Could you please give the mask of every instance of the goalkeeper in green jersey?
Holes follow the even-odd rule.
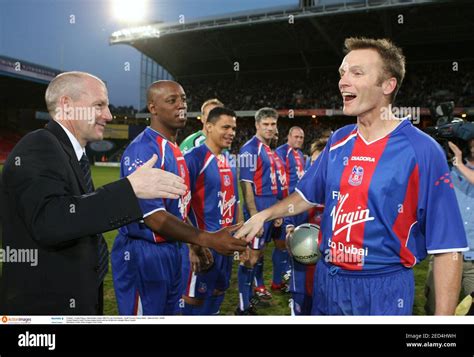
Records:
[[[203,125],[203,129],[196,132],[190,135],[184,139],[180,145],[180,148],[183,154],[183,155],[194,147],[198,146],[204,142],[206,138],[206,133],[205,126],[209,112],[216,107],[224,107],[224,103],[215,98],[205,101],[201,107],[201,112],[202,114],[200,119]]]

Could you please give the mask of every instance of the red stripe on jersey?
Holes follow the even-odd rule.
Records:
[[[268,158],[270,162],[270,178],[272,194],[276,196],[278,195],[278,189],[276,180],[277,180],[276,166],[273,152],[270,147],[264,144],[262,144],[263,147]]]
[[[199,175],[196,181],[195,193],[192,197],[192,207],[196,217],[196,222],[199,229],[206,230],[205,214],[204,209],[205,211],[205,199],[206,195],[205,188],[205,169]],[[212,154],[212,153],[208,151],[205,156],[204,163],[205,165]]]
[[[304,174],[304,166],[301,160],[301,158],[298,151],[293,149],[292,151],[296,165],[296,173],[299,181]]]
[[[218,206],[220,210],[220,219],[219,219],[221,227],[226,227],[231,225],[233,221],[233,217],[235,216],[235,211],[237,204],[235,193],[234,183],[234,179],[233,174],[228,161],[222,154],[217,161],[219,171],[220,179],[220,186],[219,199]]]
[[[189,270],[187,282],[185,291],[185,295],[188,296],[190,295],[190,292],[191,282],[193,274],[193,270],[191,264],[190,265],[190,270]],[[189,255],[189,252],[188,253]]]
[[[273,155],[277,172],[278,178],[279,179],[282,192],[282,198],[288,197],[289,193],[289,183],[287,174],[284,166],[283,163],[279,157],[276,153],[277,152],[273,152]]]
[[[164,164],[165,160],[163,158],[164,154],[165,154],[163,150],[163,138],[159,135],[157,135],[156,140],[158,149],[159,157],[159,161],[160,159],[162,163],[163,161],[163,165],[159,165],[162,170],[166,169],[164,168]],[[154,241],[157,243],[161,243],[166,242],[166,239],[164,238],[160,235],[153,231],[153,233]]]
[[[417,206],[418,200],[419,180],[418,165],[416,165],[411,174],[408,183],[404,201],[398,216],[392,228],[394,232],[400,241],[400,254],[401,264],[407,267],[411,267],[415,265],[416,259],[414,255],[410,251],[406,245],[409,238],[409,234],[412,227],[417,220]]]
[[[184,183],[187,187],[186,193],[178,199],[180,208],[181,217],[177,217],[185,221],[186,221],[190,207],[191,196],[190,187],[190,181],[189,172],[184,158],[181,151],[177,145],[167,140],[166,145],[170,147],[172,151],[174,159],[176,160],[176,164],[178,168],[178,174],[184,179]],[[163,147],[163,139],[159,134],[156,138],[156,140],[161,158],[166,154],[166,153]],[[161,243],[167,241],[164,237],[154,232],[153,233],[154,239],[156,243]],[[165,164],[161,165],[161,169],[169,171],[169,168],[164,167]],[[166,162],[163,158],[162,162],[165,163]]]
[[[159,135],[157,135],[156,140],[158,148],[159,153],[159,159],[164,163],[163,156],[164,155],[163,148],[163,138]],[[163,169],[164,164],[162,166],[160,163],[160,168]]]
[[[305,291],[306,295],[311,296],[313,295],[314,277],[315,270],[316,268],[316,264],[311,264],[313,265],[306,265],[305,268]]]
[[[181,151],[177,145],[173,143],[168,142],[173,151],[174,156],[176,160],[178,168],[178,175],[182,177],[187,188],[185,194],[179,198],[180,207],[180,212],[182,216],[183,221],[186,221],[189,212],[190,206],[191,197],[190,184],[190,177],[188,169],[185,160]]]
[[[289,155],[291,152],[291,148],[292,147],[288,146],[288,151],[287,149],[285,164],[285,168],[287,179],[288,185],[290,184],[291,168],[290,162]]]
[[[263,187],[262,183],[263,177],[263,162],[261,156],[261,154],[257,154],[257,166],[254,178],[255,180],[254,185],[255,183],[255,194],[257,195],[261,195]],[[262,145],[260,142],[258,146],[257,153],[262,151],[260,149]]]
[[[365,222],[373,220],[368,207],[368,195],[371,180],[377,165],[388,141],[389,136],[379,140],[369,145],[365,144],[361,138],[357,135],[351,155],[341,177],[338,202],[331,212],[333,237],[330,246],[331,261],[333,264],[349,270],[362,270],[363,266],[363,260],[365,256],[365,248],[363,247]]]
[[[318,205],[309,209],[308,216],[309,220],[309,223],[316,224],[319,226],[321,225],[321,220],[324,209],[324,206],[322,205]]]
[[[139,294],[138,290],[137,290],[135,295],[133,311],[133,315],[137,316],[138,314],[139,295]]]

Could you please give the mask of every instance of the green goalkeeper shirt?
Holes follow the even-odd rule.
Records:
[[[201,129],[185,138],[180,145],[180,148],[183,154],[184,154],[193,148],[200,145],[204,142],[206,138]]]

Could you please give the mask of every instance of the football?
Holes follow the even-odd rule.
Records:
[[[317,262],[321,255],[318,248],[318,238],[320,229],[318,225],[306,223],[295,228],[295,229],[288,239],[288,247],[293,258],[293,259],[302,264],[309,265],[314,264]]]

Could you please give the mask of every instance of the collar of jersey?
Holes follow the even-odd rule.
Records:
[[[212,159],[217,159],[215,160],[220,161],[218,157],[218,156],[215,155],[210,149],[205,142],[201,145],[204,145],[211,155]],[[226,151],[222,151],[220,155],[225,159],[223,160],[227,160],[228,158],[226,154]]]
[[[160,136],[163,140],[165,140],[171,145],[177,147],[178,145],[170,141],[162,134],[156,130],[152,128],[150,127],[152,126],[149,126],[145,129],[149,129],[150,134],[153,135],[154,138],[156,138],[156,136]]]
[[[409,120],[403,119],[402,119],[398,125],[391,131],[382,137],[379,138],[371,141],[369,142],[360,134],[358,126],[357,127],[357,135],[366,145],[370,145],[387,137],[394,134],[397,131],[408,124],[406,123],[410,123]]]
[[[260,143],[265,146],[270,148],[270,146],[265,144],[266,143],[264,143],[255,135],[254,134],[254,138]]]

